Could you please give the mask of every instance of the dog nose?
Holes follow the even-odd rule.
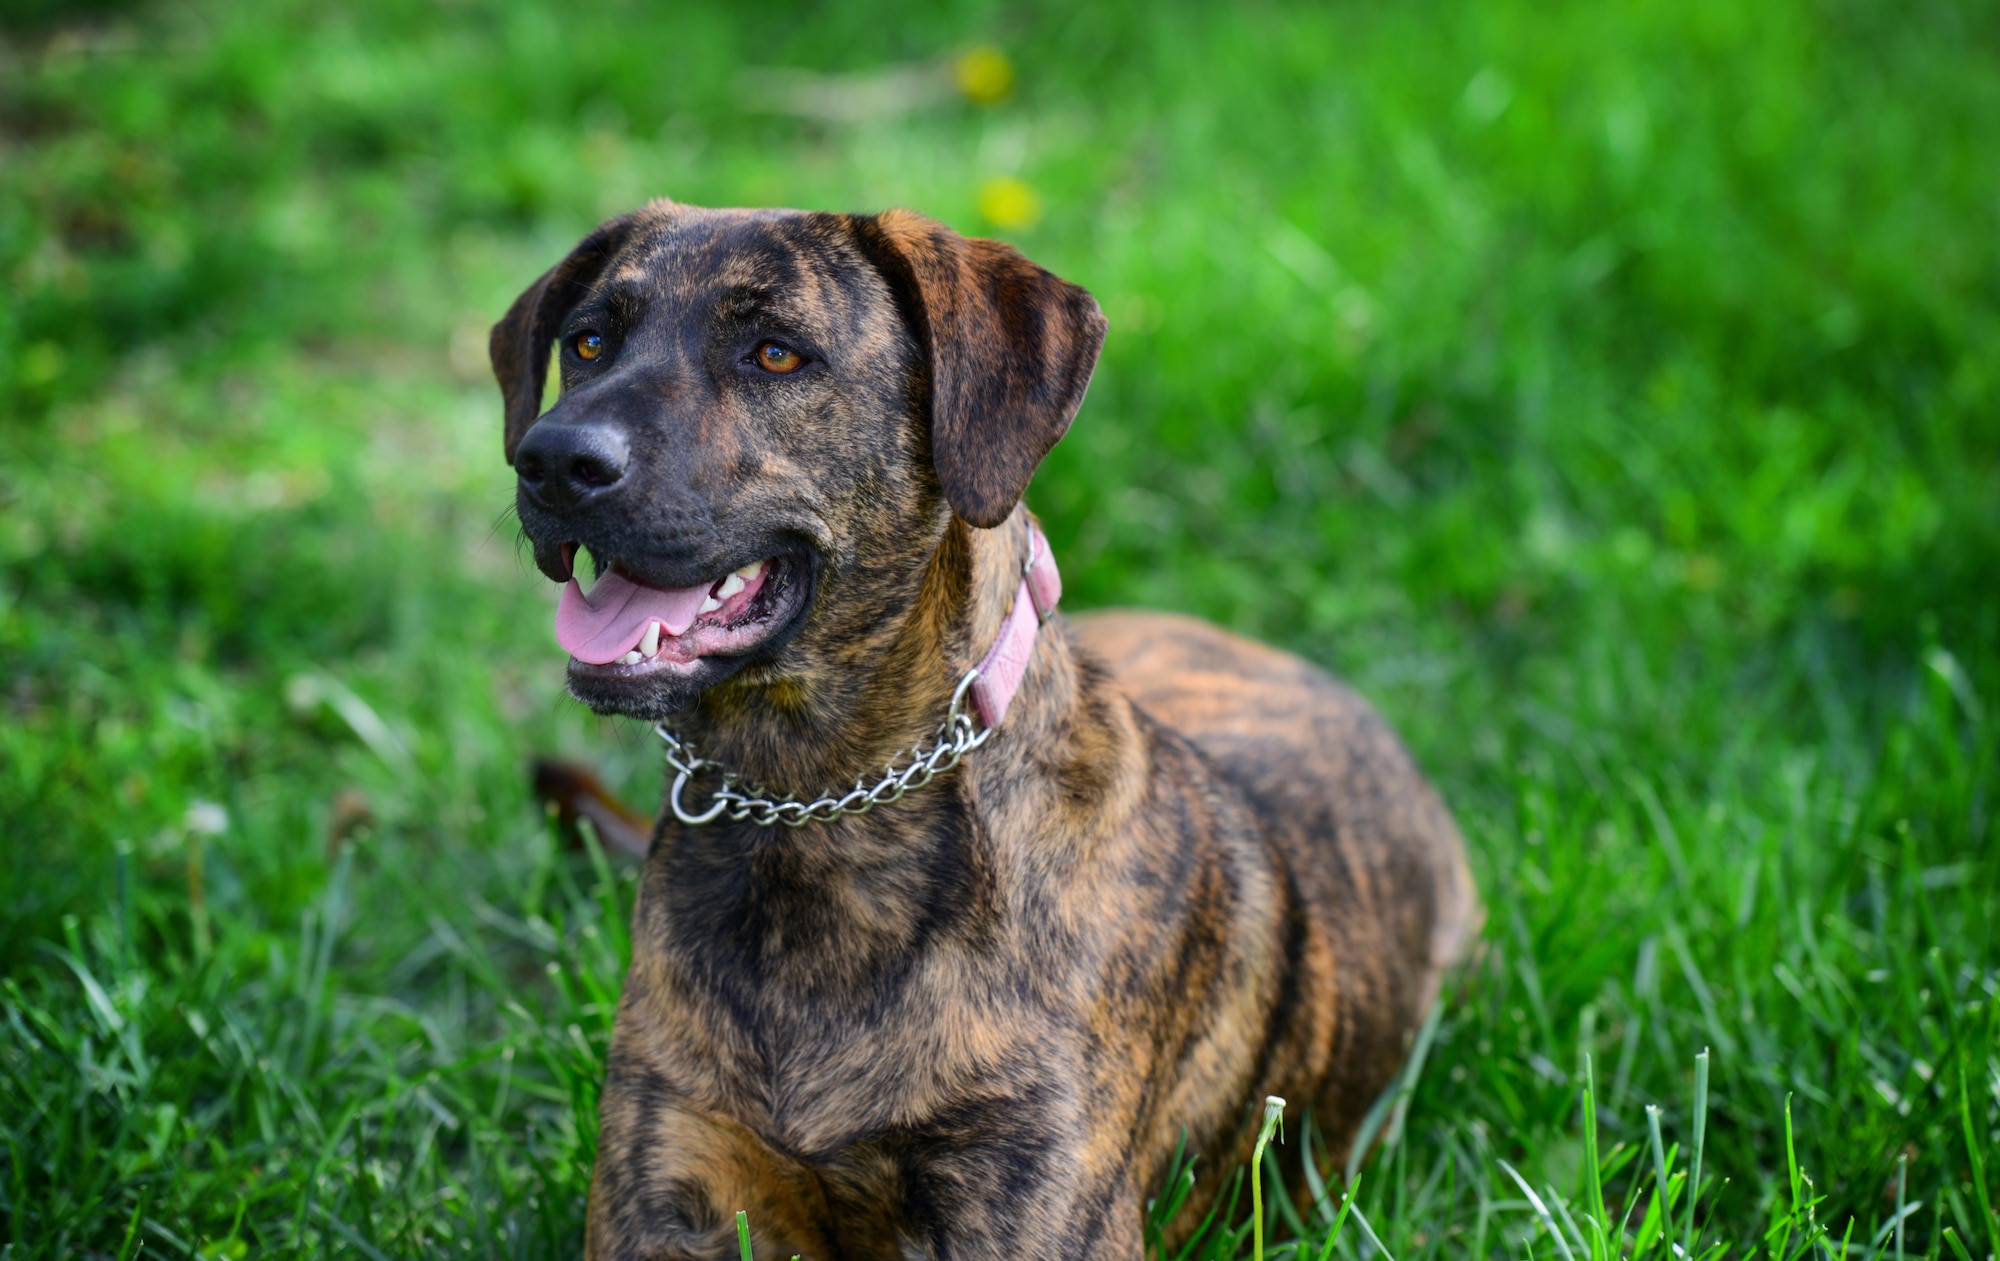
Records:
[[[605,424],[543,423],[533,425],[515,455],[515,468],[523,490],[538,503],[553,509],[567,510],[616,485],[624,476],[629,460],[629,443],[622,429]]]

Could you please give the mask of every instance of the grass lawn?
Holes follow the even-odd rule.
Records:
[[[1088,404],[1031,489],[1077,608],[1126,603],[1188,610],[1294,649],[1355,681],[1400,728],[1463,822],[1490,911],[1483,952],[1451,991],[1330,1248],[1339,1258],[1892,1255],[1972,1260],[2000,1246],[2000,28],[2000,8],[1974,0],[1683,0],[1358,3],[817,5],[238,0],[16,4],[0,26],[0,1257],[574,1256],[594,1145],[596,1095],[624,958],[633,873],[558,846],[525,794],[524,762],[538,750],[593,760],[633,801],[660,799],[657,742],[563,700],[549,585],[518,550],[483,333],[516,293],[599,219],[661,193],[696,203],[923,209],[969,232],[1000,234],[1100,296],[1113,330]],[[1320,1257],[1345,1191],[1336,1177],[1319,1207],[1266,1195],[1268,1256]],[[1248,1189],[1194,1255],[1250,1256]]]

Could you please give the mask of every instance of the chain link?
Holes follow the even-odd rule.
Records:
[[[772,800],[763,786],[746,783],[739,791],[737,777],[717,762],[697,756],[692,748],[661,724],[655,730],[666,745],[666,761],[675,774],[668,801],[674,814],[686,826],[700,826],[721,818],[768,827],[775,823],[795,828],[814,821],[825,822],[850,814],[861,815],[877,805],[894,802],[957,766],[966,754],[980,746],[992,733],[992,728],[979,728],[964,706],[965,696],[980,673],[975,667],[963,677],[956,688],[948,712],[931,747],[912,749],[912,760],[900,769],[891,761],[881,779],[871,786],[859,777],[853,788],[840,796],[828,795],[809,802],[791,798]],[[711,794],[709,807],[697,814],[683,805],[683,794],[692,780],[703,771],[719,772],[722,782]]]

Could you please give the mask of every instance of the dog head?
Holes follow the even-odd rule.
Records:
[[[966,238],[908,211],[856,216],[786,211],[709,210],[658,201],[601,226],[522,295],[491,332],[491,360],[505,400],[505,451],[518,476],[517,509],[540,570],[568,587],[558,622],[573,694],[598,711],[658,719],[730,677],[773,683],[801,662],[906,611],[924,566],[954,512],[973,527],[993,527],[1009,517],[1039,462],[1066,430],[1083,398],[1106,328],[1094,299],[997,242]],[[540,413],[552,344],[561,380],[560,401]],[[578,552],[588,551],[595,574],[576,574]]]

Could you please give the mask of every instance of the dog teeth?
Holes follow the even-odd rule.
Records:
[[[741,578],[746,584],[756,579],[762,572],[765,562],[760,560],[734,571],[736,577]]]
[[[746,579],[739,573],[733,573],[725,579],[715,595],[722,600],[727,600],[744,590],[746,585]]]
[[[638,650],[642,657],[649,658],[657,655],[661,633],[661,623],[655,620],[648,622],[647,628]]]
[[[698,612],[705,614],[716,610],[722,607],[722,601],[711,593],[704,601]]]
[[[640,653],[635,649],[625,654],[620,660],[620,664],[629,665],[638,664],[642,659]]]

